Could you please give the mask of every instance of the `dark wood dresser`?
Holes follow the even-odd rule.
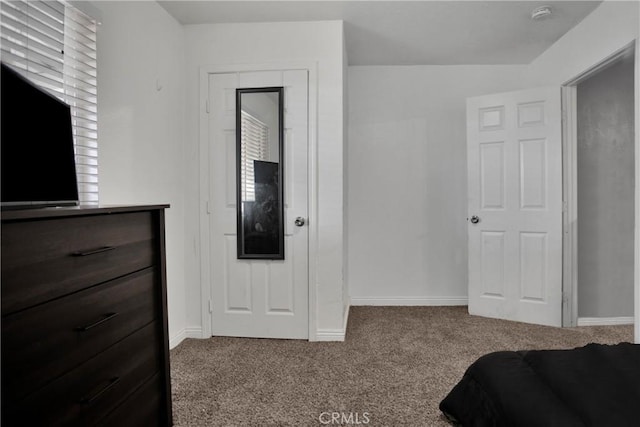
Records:
[[[139,206],[55,208],[3,211],[1,233],[1,294],[2,336],[1,340],[2,426],[166,426],[172,424],[166,292],[164,214],[165,205]]]

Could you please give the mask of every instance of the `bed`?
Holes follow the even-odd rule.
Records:
[[[640,426],[640,344],[621,343],[616,345],[593,344],[570,350],[505,351],[492,353],[481,357],[468,368],[463,377],[440,404],[440,409],[452,423],[467,426],[543,426],[547,427],[600,426]]]

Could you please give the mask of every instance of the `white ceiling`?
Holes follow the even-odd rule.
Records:
[[[459,64],[528,64],[594,10],[602,1],[400,1],[368,1],[364,0],[340,1],[187,1],[180,1],[158,1],[181,24],[270,22],[336,20],[344,20],[349,65],[436,65]],[[539,21],[530,20],[531,10],[542,5],[550,5],[554,15]]]

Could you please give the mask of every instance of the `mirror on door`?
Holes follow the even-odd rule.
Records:
[[[236,129],[237,193],[237,230],[238,242],[237,253],[238,259],[284,259],[283,158],[283,87],[270,87],[268,88],[248,88],[236,90]]]

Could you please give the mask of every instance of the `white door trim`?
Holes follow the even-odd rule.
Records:
[[[563,156],[563,274],[562,327],[572,327],[577,325],[578,315],[577,309],[578,303],[577,274],[577,255],[578,251],[577,240],[577,122],[576,113],[577,109],[576,98],[576,85],[568,86],[562,86]]]
[[[308,137],[308,196],[309,257],[308,284],[309,288],[308,297],[309,308],[308,313],[309,341],[317,341],[317,293],[318,219],[317,138],[318,61],[309,61],[281,61],[270,63],[248,64],[213,64],[200,66],[199,75],[199,184],[200,266],[201,306],[202,328],[202,338],[210,338],[212,331],[212,315],[210,305],[212,293],[211,286],[210,231],[208,207],[209,197],[209,136],[208,113],[209,75],[223,73],[286,70],[308,70],[308,100],[309,104]]]
[[[623,57],[635,51],[635,173],[635,222],[634,245],[635,249],[634,264],[634,292],[635,342],[640,344],[640,220],[640,145],[639,119],[640,105],[639,95],[640,91],[640,43],[634,40],[587,70],[562,85],[563,125],[563,201],[564,205],[563,226],[563,327],[579,325],[578,317],[577,236],[577,119],[576,115],[577,107],[576,99],[577,85]]]
[[[640,39],[635,39],[635,123],[634,127],[635,135],[635,171],[636,175],[635,180],[635,216],[636,220],[640,218],[640,175],[639,171],[640,167],[640,75]],[[640,224],[636,221],[635,228],[635,242],[634,246],[635,250],[634,262],[635,268],[634,278],[635,286],[635,302],[634,307],[635,327],[635,343],[640,344]]]

